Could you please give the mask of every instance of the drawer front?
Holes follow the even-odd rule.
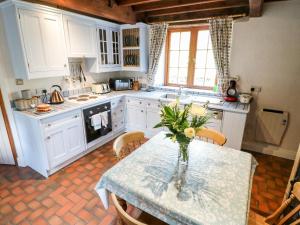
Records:
[[[118,107],[126,105],[125,104],[125,98],[121,97],[122,98],[116,98],[111,100],[111,108],[115,108]]]
[[[82,116],[81,111],[74,111],[69,113],[68,113],[52,117],[48,118],[44,120],[42,120],[42,126],[45,130],[50,129],[51,129],[58,126],[62,126],[67,123],[73,120],[82,120]]]
[[[126,101],[127,105],[138,106],[144,106],[142,107],[146,106],[146,103],[144,99],[134,98],[130,98],[132,97],[126,99]]]
[[[121,106],[119,106],[112,109],[112,118],[121,117],[123,117],[124,119],[125,115],[125,105]]]
[[[145,102],[145,103],[147,107],[147,111],[149,108],[149,110],[154,111],[160,111],[163,105],[162,104],[160,101],[149,101],[149,100]]]
[[[125,122],[124,117],[119,117],[115,118],[112,122],[112,127],[113,131],[116,131],[124,128],[125,126]]]

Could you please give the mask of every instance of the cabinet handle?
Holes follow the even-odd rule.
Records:
[[[80,116],[76,115],[75,114],[74,118],[78,118]]]
[[[152,104],[148,103],[148,107],[149,106]]]
[[[120,112],[124,112],[123,111],[121,108]]]
[[[144,112],[142,109],[141,112]]]
[[[66,63],[65,65],[64,63],[64,67],[67,67]]]
[[[52,124],[47,124],[48,127],[52,126],[50,125]]]
[[[118,101],[121,103],[124,101],[122,100]]]
[[[141,104],[142,104],[142,102],[138,102]]]
[[[49,136],[46,138],[49,140],[52,138]]]

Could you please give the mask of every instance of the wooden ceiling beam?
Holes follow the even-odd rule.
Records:
[[[258,17],[262,16],[264,0],[249,0],[249,13],[250,17]]]
[[[169,27],[171,28],[176,27],[189,27],[193,26],[206,25],[208,24],[208,19],[206,18],[201,19],[192,21],[185,21],[173,22],[169,23]],[[232,16],[234,20],[238,19],[245,16],[241,15],[234,15]]]
[[[212,17],[225,16],[241,15],[242,14],[248,15],[249,13],[249,7],[244,6],[242,7],[225,9],[213,10],[209,10],[201,12],[187,13],[182,14],[170,15],[155,17],[151,17],[146,19],[146,22],[151,23],[155,23],[164,22],[171,23],[180,22],[195,21],[203,19],[207,19]]]
[[[154,17],[168,15],[172,15],[182,13],[187,13],[203,11],[223,9],[248,6],[248,0],[228,0],[224,2],[214,2],[203,4],[198,4],[187,6],[177,8],[165,9],[158,10],[149,12],[147,12],[145,16],[148,17]]]
[[[62,9],[94,17],[108,20],[120,23],[126,23],[131,24],[136,23],[136,17],[134,12],[133,12],[131,7],[124,6],[120,6],[116,4],[109,4],[109,1],[95,0],[26,0],[24,1],[42,4]]]
[[[165,0],[158,3],[150,3],[137,6],[133,6],[133,9],[136,13],[145,12],[164,9],[169,9],[178,7],[189,6],[197,4],[202,4],[216,2],[223,2],[226,0]]]
[[[161,0],[119,0],[118,3],[118,5],[123,6],[130,6],[144,4],[149,3],[158,2]]]

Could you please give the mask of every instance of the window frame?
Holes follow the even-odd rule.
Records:
[[[213,87],[203,86],[194,85],[195,68],[196,60],[197,45],[198,31],[203,30],[209,30],[209,26],[208,25],[204,25],[202,26],[198,26],[183,28],[169,28],[167,31],[166,45],[165,52],[165,68],[164,85],[167,86],[179,87],[181,86],[189,88],[201,89],[206,90],[213,90]],[[190,31],[191,33],[190,39],[189,54],[188,68],[187,83],[186,85],[177,84],[173,84],[168,82],[169,78],[169,71],[170,45],[170,41],[171,33],[174,32],[184,32],[186,31]],[[217,83],[217,77],[216,75],[215,84]]]

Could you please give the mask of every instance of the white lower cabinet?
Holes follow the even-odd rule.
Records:
[[[112,127],[113,133],[117,133],[125,129],[125,100],[122,96],[121,98],[117,98],[112,100],[111,103],[112,122]]]
[[[58,121],[53,121],[45,124],[44,132],[45,140],[45,144],[47,152],[49,165],[50,169],[52,169],[61,164],[67,160],[79,154],[85,150],[84,139],[84,131],[82,122],[82,118],[80,114],[81,113],[77,113],[72,115],[68,115],[67,118],[59,118]]]
[[[248,115],[244,113],[240,113],[225,111],[223,114],[223,118],[222,133],[226,136],[227,140],[225,144],[225,146],[240,150],[241,149],[244,131],[247,116]]]
[[[160,114],[159,116],[160,108],[161,106],[159,101],[145,101],[145,99],[129,98],[127,98],[126,125],[127,130],[130,131],[137,130],[145,132],[146,137],[150,138],[162,130],[162,128],[153,128],[156,124],[160,122]]]
[[[146,127],[146,108],[133,105],[127,105],[127,109],[126,116],[127,114],[126,121],[126,126],[128,131],[136,130],[145,131]]]

